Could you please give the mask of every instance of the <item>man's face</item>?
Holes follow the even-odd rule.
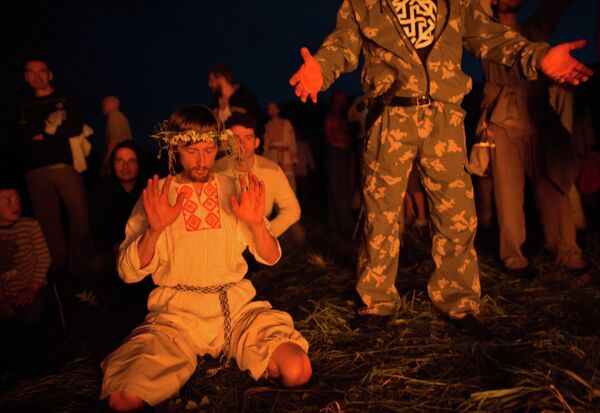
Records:
[[[492,0],[492,4],[497,7],[498,12],[505,13],[517,13],[520,9],[524,0]]]
[[[131,182],[135,180],[138,174],[138,162],[136,154],[132,149],[123,147],[118,149],[115,153],[114,162],[114,167],[115,175],[119,181],[124,182]]]
[[[34,61],[36,60],[27,62],[24,75],[26,82],[35,90],[40,90],[47,89],[50,85],[51,80],[52,82],[53,77],[52,73],[49,69],[45,62],[41,61]]]
[[[210,175],[210,170],[214,164],[218,149],[215,142],[199,142],[186,146],[180,145],[178,149],[180,162],[183,169],[182,176],[185,181],[198,182],[207,182]]]
[[[208,86],[214,96],[218,97],[221,95],[222,91],[221,81],[221,77],[217,76],[211,72],[210,74],[209,72],[208,82]]]
[[[256,138],[254,129],[245,127],[240,125],[235,125],[230,127],[231,130],[243,149],[246,160],[251,167],[255,151],[261,141],[257,138]]]
[[[0,221],[5,225],[9,225],[17,221],[21,214],[21,200],[19,195],[17,191],[13,189],[2,189],[0,192]]]

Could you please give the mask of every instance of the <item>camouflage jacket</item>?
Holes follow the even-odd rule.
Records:
[[[367,97],[392,96],[418,97],[426,94],[439,101],[460,104],[465,94],[471,90],[472,79],[461,70],[462,51],[463,47],[480,59],[486,59],[509,66],[518,61],[522,71],[527,78],[536,78],[540,59],[549,47],[546,43],[532,43],[514,31],[493,21],[483,10],[478,0],[438,0],[438,9],[434,43],[425,62],[421,61],[416,51],[405,34],[391,5],[391,0],[344,0],[338,11],[336,29],[325,40],[315,56],[321,66],[324,81],[323,90],[327,89],[343,72],[350,72],[357,68],[361,46],[364,54],[364,65],[362,71],[362,88]]]

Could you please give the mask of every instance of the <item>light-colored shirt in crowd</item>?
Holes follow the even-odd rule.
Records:
[[[118,143],[132,138],[132,134],[129,122],[125,115],[119,110],[114,110],[107,114],[106,130],[105,133],[107,145],[110,141],[114,148]]]
[[[291,187],[289,182],[284,173],[277,163],[258,155],[254,155],[254,164],[251,172],[255,174],[259,179],[265,181],[265,217],[271,217],[276,203],[278,209],[278,213],[270,222],[272,234],[277,238],[300,219],[301,211],[299,202]],[[229,157],[225,157],[218,160],[215,165],[214,170],[225,174],[230,177],[235,178],[238,194],[240,190],[238,175],[243,172],[236,172],[232,161]]]

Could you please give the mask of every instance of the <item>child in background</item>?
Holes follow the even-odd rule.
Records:
[[[28,326],[41,320],[44,314],[47,300],[46,286],[46,275],[50,262],[50,254],[44,237],[38,221],[32,218],[21,217],[21,199],[19,193],[12,185],[0,185],[0,326],[10,322],[17,326]]]

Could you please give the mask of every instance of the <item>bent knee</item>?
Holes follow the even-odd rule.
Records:
[[[292,387],[301,386],[307,383],[310,379],[312,375],[312,367],[307,354],[298,346],[298,350],[290,353],[287,357],[285,361],[280,367],[280,377],[283,384],[287,387]]]
[[[140,409],[144,407],[145,403],[141,398],[125,391],[119,391],[110,393],[108,400],[109,407],[113,410],[119,412],[132,412]]]

